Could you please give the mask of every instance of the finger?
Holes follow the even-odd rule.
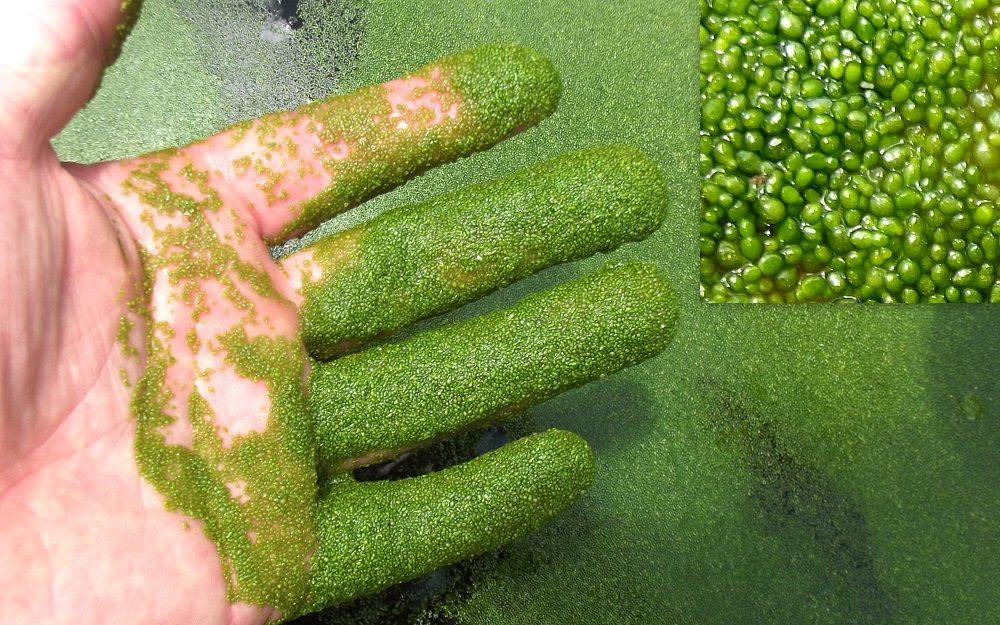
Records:
[[[69,120],[93,94],[101,72],[117,53],[128,29],[137,17],[140,2],[128,0],[34,0],[30,2],[9,2],[4,4],[4,18],[0,24],[0,127],[7,133],[0,142],[0,156],[26,158],[35,155]]]
[[[360,466],[388,458],[401,451],[543,400],[558,393],[649,358],[663,349],[671,338],[676,318],[675,298],[655,268],[639,263],[607,269],[527,298],[509,309],[432,330],[400,342],[386,344],[330,362],[315,365],[311,374],[309,403],[316,426],[319,459],[327,469]]]
[[[266,241],[276,243],[298,234],[427,168],[490,146],[520,129],[533,125],[554,111],[562,86],[551,62],[533,51],[515,46],[489,46],[438,59],[408,77],[320,101],[291,112],[278,113],[230,128],[217,136],[182,149],[177,159],[209,173],[209,184],[227,193],[228,204],[248,207]]]
[[[385,335],[425,317],[448,310],[549,266],[610,250],[626,242],[644,239],[660,225],[666,209],[666,185],[659,170],[647,156],[630,148],[606,147],[567,154],[509,177],[464,189],[425,203],[390,211],[370,222],[325,239],[286,258],[282,264],[302,298],[301,318],[305,343],[315,356],[325,359],[356,348],[377,335]]]
[[[459,560],[492,550],[525,534],[570,506],[593,481],[594,461],[591,450],[581,438],[565,431],[552,430],[520,439],[466,463],[439,472],[405,480],[353,483],[323,498],[316,511],[320,545],[313,559],[311,598],[315,609],[369,594]]]

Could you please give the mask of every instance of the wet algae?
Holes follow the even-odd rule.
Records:
[[[282,301],[265,270],[242,259],[235,248],[225,243],[210,222],[210,215],[224,209],[218,194],[207,182],[208,176],[187,163],[177,173],[195,188],[199,197],[172,189],[166,176],[181,158],[175,150],[155,153],[136,163],[121,185],[123,194],[138,199],[138,220],[148,225],[151,234],[141,250],[143,276],[127,308],[144,323],[145,337],[131,337],[132,322],[125,320],[119,338],[127,343],[141,342],[147,366],[136,383],[131,405],[136,421],[136,456],[141,473],[164,497],[167,506],[202,522],[203,531],[217,546],[231,601],[273,606],[282,614],[304,614],[302,604],[310,589],[309,561],[317,545],[313,514],[316,489],[313,430],[300,388],[307,356],[301,343],[286,337],[261,335],[250,338],[240,323],[219,336],[200,337],[195,327],[211,305],[205,284],[210,281],[221,288],[215,296],[245,312],[250,321],[261,323],[248,292],[263,302]],[[157,293],[192,318],[193,325],[185,339],[193,354],[206,350],[217,354],[243,378],[265,384],[270,402],[266,429],[249,435],[234,437],[230,446],[220,437],[210,402],[194,380],[186,398],[172,382],[177,379],[174,327],[153,314],[154,286],[162,290]],[[190,444],[170,444],[165,431],[182,419],[191,426]],[[168,218],[174,222],[157,228],[156,218]]]
[[[345,229],[389,208],[428,201],[435,195],[519,170],[573,148],[615,142],[642,148],[666,171],[671,210],[664,228],[642,246],[627,246],[609,256],[656,262],[677,289],[683,321],[668,352],[622,375],[563,395],[536,409],[536,428],[562,427],[582,434],[598,451],[596,484],[574,509],[501,553],[448,569],[446,574],[407,588],[409,602],[427,609],[391,608],[402,590],[328,613],[329,622],[494,623],[673,623],[856,622],[943,623],[986,622],[999,599],[995,546],[1000,530],[1000,498],[995,489],[997,454],[999,392],[988,367],[1000,347],[998,312],[982,309],[943,312],[931,307],[841,307],[705,306],[698,303],[698,55],[696,3],[652,0],[608,8],[605,2],[495,3],[475,0],[365,1],[364,30],[356,63],[328,86],[339,91],[398,75],[437,56],[481,43],[517,41],[552,58],[565,83],[559,110],[540,127],[488,151],[432,172],[327,225],[326,233]],[[593,270],[607,261],[597,259],[547,271],[449,316],[448,321],[504,306],[535,290]],[[121,63],[133,63],[136,75],[107,76],[104,97],[132,92],[131,106],[140,112],[161,111],[164,103],[144,92],[141,62],[157,56],[156,46],[127,45]],[[123,130],[96,142],[61,143],[63,155],[127,153],[142,133]],[[173,131],[176,143],[191,137],[180,111],[165,112],[154,127]],[[206,87],[199,115],[222,110],[219,92]],[[205,70],[190,53],[186,76],[201,81]],[[136,32],[157,15],[152,0]],[[258,88],[278,94],[283,86],[264,82]],[[468,592],[440,587],[458,579]]]

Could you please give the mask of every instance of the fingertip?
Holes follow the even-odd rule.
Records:
[[[523,446],[525,457],[520,461],[527,474],[534,475],[537,483],[550,491],[545,500],[554,508],[550,514],[554,515],[573,504],[594,483],[596,472],[596,457],[588,443],[578,434],[565,430],[551,429],[514,442]]]
[[[465,463],[427,475],[395,481],[352,483],[330,493],[316,506],[319,546],[313,561],[312,582],[309,603],[315,609],[368,594],[443,566],[499,547],[521,537],[570,507],[594,481],[594,456],[585,440],[567,431],[551,430],[523,437]]]
[[[660,167],[644,152],[634,147],[623,145],[610,145],[586,149],[566,155],[566,163],[583,184],[598,187],[606,198],[607,205],[612,206],[623,235],[627,240],[641,240],[653,233],[662,223],[666,215],[668,203],[668,192],[666,180]]]
[[[464,99],[476,124],[480,126],[479,137],[494,142],[523,128],[537,124],[555,111],[562,92],[561,79],[552,61],[534,50],[518,45],[491,45],[472,49],[441,59],[438,63],[449,75],[452,86]]]
[[[651,263],[635,262],[624,265],[620,268],[631,276],[628,282],[632,291],[630,299],[636,308],[640,319],[636,325],[645,339],[644,344],[649,353],[646,358],[664,350],[670,342],[675,334],[679,318],[679,305],[677,296],[660,269]]]
[[[661,225],[666,215],[668,207],[668,191],[666,179],[662,170],[654,160],[644,152],[636,148],[628,146],[615,146],[614,150],[619,163],[618,175],[627,184],[631,185],[633,201],[650,216],[650,233]]]
[[[590,307],[587,316],[592,322],[590,343],[600,340],[615,358],[616,369],[637,364],[662,352],[671,341],[675,333],[679,315],[677,296],[658,267],[649,262],[628,262],[619,264],[612,264],[575,282],[558,287],[569,297]]]

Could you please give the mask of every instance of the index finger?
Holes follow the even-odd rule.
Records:
[[[310,104],[294,111],[277,113],[229,128],[218,135],[182,149],[178,155],[212,177],[236,205],[246,208],[259,226],[259,234],[269,243],[278,243],[307,230],[374,195],[398,185],[410,177],[433,166],[488,147],[552,114],[561,92],[559,77],[550,61],[534,51],[518,46],[486,46],[441,58],[405,77]]]

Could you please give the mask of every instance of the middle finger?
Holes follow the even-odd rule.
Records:
[[[605,147],[566,154],[502,179],[462,189],[427,202],[390,211],[371,221],[322,240],[284,259],[282,264],[301,300],[301,319],[305,343],[313,356],[326,359],[358,348],[372,338],[388,334],[423,318],[447,311],[544,268],[616,248],[623,243],[645,238],[659,226],[666,209],[666,185],[657,167],[642,153],[626,147]]]

